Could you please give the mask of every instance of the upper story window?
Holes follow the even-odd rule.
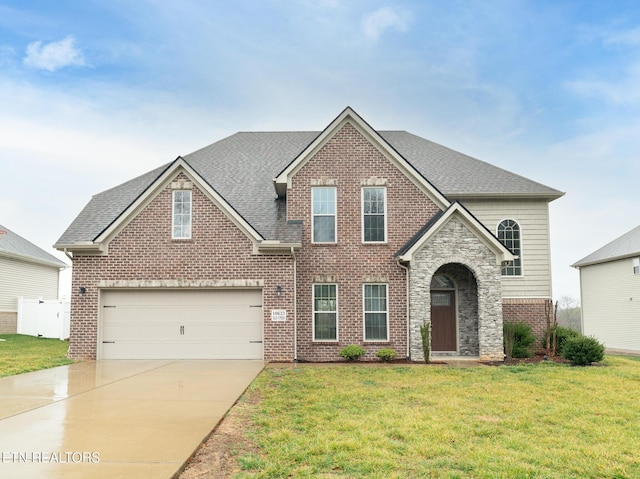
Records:
[[[633,261],[633,273],[636,275],[640,275],[640,258],[634,258]]]
[[[521,232],[519,224],[515,221],[510,219],[506,219],[499,223],[497,230],[498,239],[518,257],[515,261],[510,261],[502,267],[502,276],[522,276],[521,245]]]
[[[333,341],[337,340],[337,284],[313,284],[313,339],[317,341]]]
[[[312,242],[317,243],[336,243],[336,187],[312,187]]]
[[[386,242],[386,188],[381,187],[362,188],[362,210],[363,242]]]
[[[388,341],[388,309],[387,284],[364,284],[364,329],[366,341]]]
[[[192,202],[192,198],[191,191],[187,190],[174,190],[173,195],[172,233],[172,239],[191,239]]]

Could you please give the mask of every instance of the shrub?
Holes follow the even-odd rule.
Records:
[[[558,354],[562,355],[562,350],[567,340],[581,336],[581,333],[575,330],[561,326],[557,326],[556,333],[556,350]]]
[[[352,344],[344,348],[339,352],[340,356],[348,360],[352,361],[361,358],[365,353],[365,349],[360,346]]]
[[[422,346],[424,358],[425,363],[429,364],[430,360],[430,327],[431,327],[430,323],[424,322],[420,327],[420,331],[422,342]]]
[[[582,366],[603,360],[605,347],[593,337],[585,336],[580,335],[565,341],[561,355],[573,364]]]
[[[520,322],[511,322],[505,321],[503,325],[503,334],[505,339],[505,353],[508,357],[519,358],[524,358],[531,357],[532,353],[530,349],[534,344],[536,339],[531,328],[528,324]],[[509,355],[506,350],[507,345],[506,342],[510,340],[513,337],[512,355]]]
[[[393,349],[389,348],[385,348],[381,349],[376,352],[376,356],[382,360],[383,361],[387,362],[392,360],[397,356],[397,352]]]

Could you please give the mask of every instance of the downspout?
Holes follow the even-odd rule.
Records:
[[[409,295],[409,268],[400,263],[400,259],[397,260],[397,265],[405,270],[406,284],[406,338],[406,360],[410,360],[410,318]]]
[[[73,263],[73,257],[68,253],[67,248],[64,248],[63,252],[68,259]]]
[[[294,327],[294,333],[293,337],[294,343],[294,363],[298,363],[297,350],[297,264],[295,252],[293,247],[291,247],[291,255],[293,259],[293,305],[294,309],[293,313]]]

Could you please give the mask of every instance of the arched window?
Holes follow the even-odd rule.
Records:
[[[522,275],[521,248],[521,233],[519,224],[515,221],[510,219],[506,219],[499,223],[497,230],[498,239],[518,257],[515,261],[510,261],[502,267],[502,276],[518,276]]]

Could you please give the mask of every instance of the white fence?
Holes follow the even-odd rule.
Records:
[[[57,338],[63,340],[69,338],[70,332],[70,302],[67,300],[50,300],[30,299],[18,297],[17,333],[26,335],[50,338]]]

